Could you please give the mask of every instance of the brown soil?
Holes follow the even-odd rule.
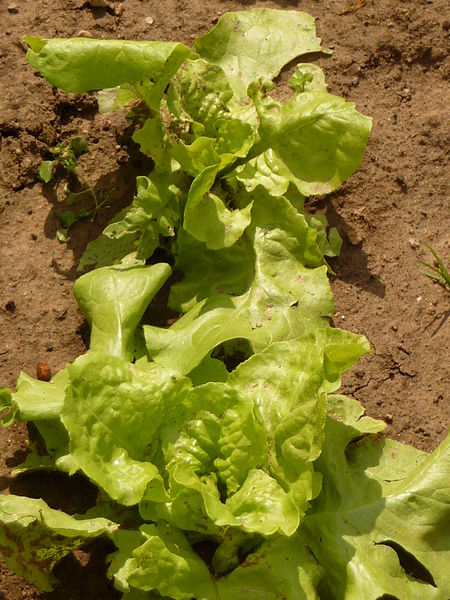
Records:
[[[341,190],[325,200],[311,201],[312,209],[325,211],[344,237],[343,254],[332,264],[337,274],[332,283],[336,299],[335,324],[367,336],[374,350],[345,377],[344,392],[360,399],[369,414],[388,422],[387,435],[430,451],[444,438],[450,414],[446,385],[450,379],[449,342],[449,294],[418,273],[418,258],[429,258],[422,244],[430,242],[445,260],[449,253],[448,157],[449,55],[449,27],[446,0],[365,0],[305,1],[145,0],[110,1],[107,8],[94,8],[82,0],[0,0],[0,368],[0,385],[13,386],[21,369],[33,375],[38,361],[47,359],[54,374],[84,351],[82,319],[71,293],[78,260],[88,240],[96,235],[113,212],[132,201],[135,174],[145,172],[147,165],[132,143],[124,116],[98,115],[95,97],[63,94],[53,89],[27,66],[20,38],[25,33],[47,37],[72,37],[86,30],[96,37],[179,40],[188,43],[211,28],[220,13],[257,6],[301,9],[315,16],[324,44],[334,49],[334,56],[319,59],[332,92],[354,101],[360,111],[374,118],[373,131],[362,167]],[[37,177],[38,166],[56,141],[67,140],[76,133],[89,141],[90,151],[81,161],[81,168],[99,188],[112,190],[111,209],[104,212],[99,221],[74,227],[68,244],[60,244],[54,236],[58,225],[52,213],[63,197],[63,182],[42,186]],[[99,543],[64,560],[56,571],[61,582],[51,594],[41,594],[0,565],[0,599],[104,599],[118,597],[104,576],[105,557],[110,549]],[[79,479],[32,477],[12,480],[10,470],[23,459],[27,437],[26,427],[16,425],[8,430],[0,430],[0,491],[43,497],[52,505],[77,511],[93,491]]]

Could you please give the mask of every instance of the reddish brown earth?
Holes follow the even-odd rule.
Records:
[[[332,92],[354,101],[360,111],[374,118],[373,133],[361,168],[341,190],[326,199],[311,201],[311,209],[325,211],[344,237],[343,254],[332,264],[337,276],[331,281],[336,299],[335,324],[367,336],[374,350],[345,377],[344,392],[362,401],[368,414],[386,420],[388,435],[430,452],[445,436],[449,419],[449,294],[419,273],[418,258],[429,258],[423,244],[430,243],[445,260],[449,254],[449,171],[448,167],[449,53],[450,24],[446,0],[307,0],[303,1],[133,0],[110,1],[107,8],[93,8],[82,0],[0,0],[0,385],[13,387],[21,369],[34,375],[37,362],[47,360],[55,374],[84,350],[82,319],[71,293],[78,260],[88,240],[96,235],[115,210],[131,201],[135,176],[148,167],[133,145],[125,117],[98,115],[95,97],[63,94],[52,89],[28,67],[20,39],[23,34],[69,37],[88,31],[93,37],[178,40],[189,43],[199,34],[207,32],[222,12],[260,6],[303,10],[315,16],[324,45],[335,49],[332,57],[319,59]],[[36,175],[40,162],[55,143],[77,134],[87,138],[91,150],[80,162],[82,171],[99,187],[112,191],[111,206],[96,223],[85,222],[73,228],[68,244],[61,244],[54,238],[58,224],[52,213],[64,197],[63,182],[43,186]],[[53,593],[41,594],[9,572],[0,560],[0,600],[39,599],[106,599],[118,596],[104,577],[105,558],[110,549],[99,543],[64,560],[56,571],[61,582]],[[36,476],[14,480],[9,475],[26,451],[27,431],[23,425],[0,431],[0,491],[44,497],[50,505],[77,512],[87,503],[94,492],[79,478]]]

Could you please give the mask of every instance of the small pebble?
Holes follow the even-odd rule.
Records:
[[[77,33],[77,37],[92,38],[93,38],[93,34],[90,31],[86,30],[81,30]]]
[[[415,249],[419,247],[419,243],[413,238],[410,238],[408,241],[410,245],[413,249]]]
[[[147,25],[152,25],[154,22],[154,18],[151,16],[147,16],[144,20]]]
[[[7,11],[11,14],[17,14],[19,11],[18,6],[15,4],[10,4],[7,9]]]
[[[37,378],[41,381],[50,381],[51,377],[51,370],[48,362],[44,360],[43,361],[39,361],[36,367],[36,372]]]
[[[361,243],[363,240],[362,236],[354,226],[348,223],[345,223],[344,228],[345,233],[348,240],[350,244],[355,246]]]
[[[399,173],[396,177],[396,181],[400,186],[401,187],[405,189],[407,188],[407,182],[405,177],[403,174]]]
[[[393,421],[393,415],[388,413],[388,414],[385,415],[384,420],[387,422],[385,423],[391,424]]]
[[[404,87],[400,93],[400,97],[401,96],[403,100],[411,100],[411,96],[410,89],[407,87]],[[405,61],[408,62],[408,61],[409,60]]]

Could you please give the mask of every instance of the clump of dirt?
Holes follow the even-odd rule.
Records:
[[[332,266],[337,275],[332,282],[336,303],[335,325],[366,335],[374,350],[345,377],[343,391],[361,401],[370,415],[387,421],[387,434],[429,452],[444,438],[450,415],[446,385],[450,378],[449,343],[449,295],[419,273],[418,258],[429,258],[423,244],[430,243],[444,259],[449,255],[448,103],[442,100],[448,95],[450,22],[445,19],[446,0],[313,1],[191,0],[85,2],[81,0],[24,1],[0,3],[0,349],[1,385],[13,387],[21,369],[34,375],[38,361],[47,360],[54,374],[84,351],[83,322],[72,295],[77,263],[88,241],[97,235],[111,216],[132,199],[136,176],[150,168],[131,142],[129,126],[123,114],[99,115],[94,95],[64,94],[53,89],[26,64],[21,36],[25,33],[49,38],[81,35],[106,38],[178,40],[190,44],[195,37],[208,31],[222,12],[258,6],[304,10],[316,17],[319,34],[335,54],[319,60],[331,91],[356,103],[358,110],[374,118],[373,131],[361,169],[335,195],[309,201],[310,210],[325,212],[344,238],[342,253]],[[37,175],[39,164],[56,142],[67,141],[74,135],[81,135],[89,142],[90,152],[80,159],[80,167],[98,187],[111,193],[111,207],[96,221],[74,225],[67,244],[59,244],[55,235],[59,224],[53,213],[63,199],[62,181],[42,186]],[[61,582],[52,593],[42,594],[0,565],[0,596],[1,600],[36,599],[103,599],[119,597],[104,576],[106,555],[112,549],[100,541],[64,559],[55,572]],[[82,479],[52,484],[43,475],[13,480],[9,474],[26,450],[27,430],[16,425],[0,432],[0,491],[42,495],[57,507],[69,495],[73,504],[89,497],[90,486]]]

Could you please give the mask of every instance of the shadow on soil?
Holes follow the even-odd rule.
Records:
[[[77,265],[89,242],[98,237],[109,221],[113,217],[121,210],[131,204],[136,190],[136,176],[151,172],[153,165],[151,159],[142,154],[137,145],[131,140],[132,128],[127,132],[119,135],[116,141],[128,148],[116,162],[111,161],[111,171],[97,180],[92,180],[91,184],[95,186],[96,191],[103,191],[110,195],[110,199],[95,219],[87,218],[80,220],[71,227],[66,244],[73,256],[73,266],[69,269],[64,269],[54,262],[53,267],[58,274],[73,281],[81,274],[77,270]],[[56,175],[52,181],[42,186],[42,192],[52,208],[47,217],[45,224],[44,231],[47,238],[54,239],[61,224],[54,214],[54,210],[65,211],[74,209],[74,207],[68,207],[58,197],[58,188],[67,181],[75,192],[81,189],[79,183],[69,173],[69,177],[62,169],[57,169]],[[88,210],[92,208],[92,199],[86,194],[78,199],[76,203],[76,209],[84,208]]]
[[[336,275],[338,279],[361,289],[380,298],[384,298],[386,293],[386,285],[373,273],[369,270],[367,256],[364,251],[362,241],[358,243],[350,243],[346,234],[349,227],[345,220],[336,210],[329,196],[323,201],[323,205],[327,208],[326,213],[327,219],[330,227],[336,227],[343,239],[343,243],[339,257],[330,259],[329,263]],[[322,205],[322,201],[315,205],[320,208]]]

